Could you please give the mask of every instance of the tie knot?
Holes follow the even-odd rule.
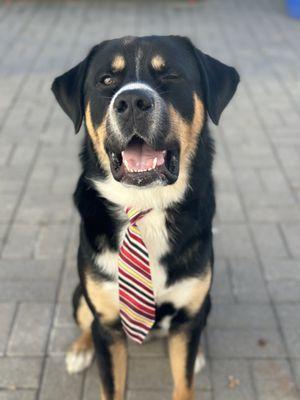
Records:
[[[130,224],[132,225],[136,223],[136,221],[141,219],[152,209],[144,210],[145,211],[135,209],[135,208],[130,207],[126,207],[125,210],[126,213],[128,217]]]

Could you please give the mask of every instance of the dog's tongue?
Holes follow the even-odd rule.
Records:
[[[123,162],[128,170],[139,171],[143,171],[147,170],[152,169],[163,164],[164,162],[164,157],[165,151],[157,151],[155,150],[145,143],[131,143],[122,153]]]

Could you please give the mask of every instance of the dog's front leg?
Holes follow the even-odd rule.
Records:
[[[207,317],[210,310],[210,297],[207,296],[199,311],[190,322],[170,334],[168,342],[169,344],[169,354],[172,373],[174,383],[173,400],[195,400],[195,395],[194,383],[195,363],[199,349],[199,345],[201,334],[206,324]]]
[[[120,333],[117,333],[103,326],[97,317],[94,320],[92,327],[93,339],[95,347],[95,351],[101,380],[101,400],[124,400],[124,394],[126,381],[127,363],[127,352],[126,341],[124,335]]]
[[[194,387],[194,378],[193,374],[189,374],[190,367],[188,364],[190,363],[189,359],[191,358],[195,359],[197,352],[198,345],[195,349],[191,349],[189,345],[189,332],[185,330],[184,331],[173,333],[171,335],[168,342],[169,346],[169,354],[174,386],[173,395],[173,400],[194,400],[195,396]],[[195,365],[192,359],[191,364]],[[190,353],[192,352],[196,353],[193,355]]]

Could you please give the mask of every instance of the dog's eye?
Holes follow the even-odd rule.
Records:
[[[166,73],[160,76],[161,80],[166,81],[172,81],[177,80],[179,79],[179,75],[175,73]]]
[[[116,84],[117,80],[115,78],[108,74],[104,75],[100,78],[100,79],[98,83],[102,83],[100,84],[107,86],[112,86]]]

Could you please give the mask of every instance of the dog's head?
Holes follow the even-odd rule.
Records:
[[[191,161],[197,149],[198,140],[206,120],[207,113],[215,124],[219,122],[220,115],[232,97],[240,80],[236,71],[196,49],[187,38],[176,36],[152,36],[139,38],[129,37],[106,41],[94,47],[82,62],[64,74],[55,79],[52,88],[58,102],[74,123],[75,131],[79,132],[83,119],[98,158],[106,174],[127,187],[137,186],[141,187],[166,186],[174,184],[182,176],[186,176]]]

